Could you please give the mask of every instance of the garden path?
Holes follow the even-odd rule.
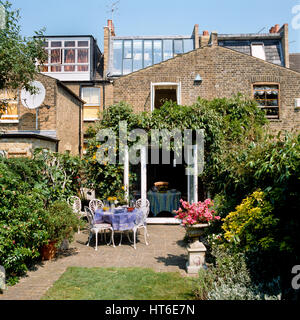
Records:
[[[91,241],[91,247],[86,246],[88,235],[87,231],[82,231],[81,234],[76,234],[74,242],[70,245],[70,249],[60,253],[57,258],[51,261],[42,262],[32,270],[28,272],[26,277],[21,278],[18,284],[5,290],[4,294],[0,295],[0,300],[39,300],[60,276],[65,272],[68,267],[142,267],[151,268],[158,272],[180,272],[183,276],[187,275],[185,269],[187,257],[186,245],[183,240],[186,231],[180,226],[154,225],[149,225],[148,228],[150,236],[149,241],[149,246],[145,246],[143,231],[140,232],[138,245],[135,251],[128,241],[127,237],[123,237],[122,246],[114,248],[110,246],[106,246],[103,241],[96,252]],[[116,243],[118,244],[118,235],[116,235]]]

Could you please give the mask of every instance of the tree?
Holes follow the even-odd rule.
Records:
[[[23,37],[20,33],[21,29],[19,23],[20,17],[19,10],[13,10],[11,3],[0,1],[0,7],[2,14],[2,23],[0,26],[0,90],[5,89],[14,90],[21,87],[24,87],[31,92],[35,93],[37,89],[30,85],[36,75],[40,70],[37,62],[43,63],[48,56],[43,48],[43,34],[44,30],[42,30],[35,32],[36,37]],[[7,102],[0,98],[0,115],[7,106]]]

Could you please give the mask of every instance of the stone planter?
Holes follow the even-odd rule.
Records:
[[[209,224],[196,224],[198,225],[186,226],[186,230],[188,237],[193,241],[191,242],[195,242],[200,239],[198,238],[203,235],[205,228],[209,226]]]
[[[197,224],[199,225],[187,226],[186,228],[187,234],[190,239],[191,237],[192,243],[188,246],[187,250],[188,252],[187,273],[190,274],[198,274],[198,273],[200,269],[205,267],[205,258],[206,248],[203,243],[199,241],[199,237],[204,233],[205,228],[209,226],[208,224]]]

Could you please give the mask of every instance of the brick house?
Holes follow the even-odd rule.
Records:
[[[270,127],[272,131],[286,130],[291,131],[300,131],[300,113],[299,109],[300,87],[300,72],[290,69],[288,39],[288,25],[274,25],[267,34],[244,34],[228,35],[205,31],[199,36],[199,28],[196,24],[191,36],[158,37],[116,37],[113,24],[110,20],[104,32],[104,74],[109,76],[114,82],[107,87],[107,104],[117,103],[121,101],[125,101],[132,105],[136,111],[149,111],[159,108],[163,99],[174,100],[179,104],[190,105],[194,103],[199,96],[210,100],[216,97],[229,97],[240,92],[252,98],[256,99],[270,120]]]
[[[45,148],[57,152],[63,152],[68,151],[74,155],[82,154],[82,131],[82,107],[84,102],[59,80],[44,75],[40,74],[35,78],[46,88],[46,94],[45,99],[38,111],[28,109],[21,103],[20,94],[20,90],[11,94],[4,89],[0,97],[9,100],[9,107],[6,112],[0,119],[0,150],[5,152],[10,157],[27,157],[32,155],[32,151],[36,148]]]

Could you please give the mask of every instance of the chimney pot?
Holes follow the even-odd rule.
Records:
[[[276,24],[274,28],[275,28],[275,33],[278,33],[280,28],[280,25],[278,24]]]
[[[209,31],[205,30],[204,32],[203,30],[203,36],[209,36]]]

